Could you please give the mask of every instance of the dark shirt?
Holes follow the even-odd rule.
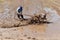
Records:
[[[18,9],[18,13],[22,12],[23,8],[22,6]]]

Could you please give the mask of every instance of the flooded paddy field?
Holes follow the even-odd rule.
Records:
[[[24,1],[18,0],[19,1],[15,0],[16,1],[12,0],[0,0],[0,28],[1,26],[0,31],[0,40],[60,40],[60,3],[59,5],[60,1],[60,0],[30,0],[32,1],[28,0],[22,0]],[[13,27],[13,25],[18,25],[20,22],[16,15],[16,10],[18,6],[19,6],[22,5],[24,7],[23,14],[33,15],[32,16],[35,14],[46,13],[47,13],[47,19],[50,23],[51,22],[53,23],[45,24],[33,24],[22,26],[17,27]],[[25,16],[27,15],[24,15],[25,19],[26,18]],[[2,27],[6,27],[7,28],[2,28]],[[29,18],[31,16],[26,17]],[[24,21],[23,23],[25,23]],[[43,13],[43,11],[44,11],[44,12]],[[9,29],[9,27],[10,27],[10,28]]]

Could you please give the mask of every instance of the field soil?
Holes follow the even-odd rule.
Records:
[[[0,40],[60,40],[60,0],[0,0]],[[24,18],[31,18],[31,16],[33,16],[35,14],[39,14],[44,13],[42,14],[47,13],[47,18],[49,22],[53,22],[52,23],[48,24],[35,24],[23,25],[18,27],[18,23],[20,26],[21,22],[23,24],[26,22],[24,21],[22,22],[18,19],[16,10],[19,6],[23,6],[23,12]]]

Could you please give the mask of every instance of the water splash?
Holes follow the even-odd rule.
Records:
[[[54,22],[58,20],[59,18],[60,20],[60,17],[57,12],[57,11],[51,8],[45,7],[44,10],[47,11],[45,12],[49,14],[49,18],[47,19],[50,19],[51,22]]]

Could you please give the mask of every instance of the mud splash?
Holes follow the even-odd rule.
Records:
[[[60,17],[57,12],[57,11],[51,8],[46,7],[43,9],[47,12],[45,13],[48,13],[48,18],[49,16],[48,20],[52,22],[54,22],[58,20],[59,18],[60,20]]]

